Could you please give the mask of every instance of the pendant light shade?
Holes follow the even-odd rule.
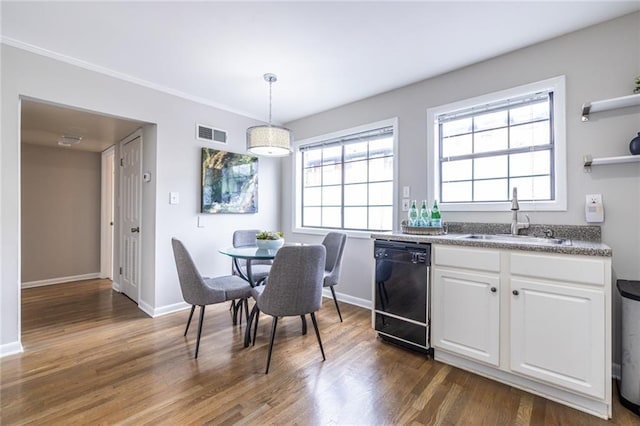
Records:
[[[265,156],[285,156],[291,154],[291,148],[292,136],[289,129],[279,126],[275,126],[271,124],[272,83],[277,81],[276,74],[266,73],[263,78],[269,83],[269,125],[254,126],[247,129],[247,150],[253,154]]]

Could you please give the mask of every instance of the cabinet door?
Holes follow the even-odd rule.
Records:
[[[432,304],[432,346],[452,352],[491,365],[498,366],[499,362],[499,276],[490,274],[463,272],[435,267],[433,271]]]
[[[605,308],[604,290],[568,286],[561,283],[542,282],[511,278],[511,369],[516,372],[579,392],[593,397],[604,398],[605,388]]]

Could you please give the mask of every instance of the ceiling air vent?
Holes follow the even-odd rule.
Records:
[[[218,142],[221,143],[227,143],[227,132],[223,130],[217,129],[210,126],[205,125],[201,124],[196,124],[196,137],[198,140]]]

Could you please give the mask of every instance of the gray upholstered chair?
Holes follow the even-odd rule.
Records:
[[[256,236],[260,231],[256,229],[249,229],[247,230],[236,230],[233,234],[233,246],[236,247],[255,246]],[[258,283],[268,276],[272,262],[271,260],[253,260],[251,264],[252,279],[254,283]],[[246,260],[234,258],[232,264],[232,273],[235,275],[239,275],[242,277],[247,278]]]
[[[252,320],[255,320],[253,345],[255,341],[260,311],[273,316],[265,374],[268,374],[278,318],[286,316],[303,316],[310,314],[323,358],[325,361],[325,356],[315,315],[322,303],[323,272],[327,250],[321,245],[309,245],[305,246],[283,246],[276,255],[266,285],[252,288],[251,293],[256,301],[247,327],[251,326]]]
[[[326,249],[326,264],[324,268],[324,287],[329,287],[331,291],[337,312],[342,323],[342,318],[337,299],[335,293],[334,288],[339,282],[341,272],[342,260],[347,238],[346,233],[330,232],[323,239],[322,244]]]
[[[196,305],[200,307],[200,312],[195,353],[195,358],[198,358],[199,347],[205,310],[204,306],[238,299],[243,301],[246,311],[248,311],[248,305],[247,300],[251,295],[249,283],[240,277],[231,275],[212,278],[203,278],[197,269],[189,253],[182,242],[176,238],[172,238],[172,246],[177,269],[180,286],[183,298],[186,302],[192,305],[184,333],[186,337]]]

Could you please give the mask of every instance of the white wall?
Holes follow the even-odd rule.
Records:
[[[579,119],[583,102],[632,94],[634,86],[633,79],[640,74],[640,13],[636,13],[573,33],[377,96],[296,121],[287,124],[300,140],[393,117],[399,117],[398,187],[410,185],[413,199],[425,199],[430,178],[427,168],[426,127],[426,112],[428,108],[561,75],[566,75],[567,130],[568,208],[567,212],[529,212],[532,223],[584,225],[584,198],[587,193],[603,193],[607,219],[602,226],[602,240],[613,248],[614,283],[617,278],[640,279],[640,163],[594,167],[592,173],[583,173],[582,155],[607,156],[629,155],[628,143],[640,130],[640,115],[637,110],[592,115],[591,121],[584,123]],[[370,299],[371,267],[363,267],[372,255],[370,242],[362,239],[349,239],[345,255],[342,281],[336,290],[349,296]],[[445,220],[456,221],[509,223],[511,211],[500,213],[445,213]],[[286,229],[292,229],[291,167],[288,163],[283,172],[283,217]],[[615,288],[614,329],[619,325],[616,307],[620,301]],[[318,241],[318,237],[307,235],[294,235],[302,241]],[[405,212],[398,212],[404,218]]]
[[[233,230],[243,228],[280,229],[279,205],[280,195],[280,159],[259,159],[259,213],[246,215],[203,215],[204,228],[196,227],[200,201],[200,149],[204,146],[245,153],[245,128],[259,123],[255,120],[203,105],[8,46],[2,44],[1,57],[1,141],[0,152],[1,168],[0,181],[1,185],[0,232],[2,247],[0,295],[0,354],[20,350],[19,308],[20,300],[20,191],[20,96],[27,97],[150,123],[143,128],[143,169],[152,173],[152,182],[143,184],[142,260],[141,305],[155,314],[165,312],[179,305],[182,301],[169,239],[174,236],[182,239],[190,250],[203,275],[211,276],[230,273],[230,259],[216,252],[219,248],[230,245]],[[209,124],[228,131],[228,145],[205,143],[195,139],[195,122]],[[180,192],[180,205],[168,205],[169,191]]]

